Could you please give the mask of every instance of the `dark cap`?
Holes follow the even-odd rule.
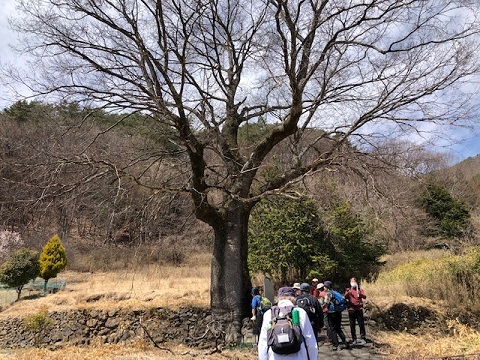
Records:
[[[302,283],[300,286],[300,290],[306,292],[308,292],[310,289],[310,285],[307,283]]]
[[[333,284],[332,283],[332,282],[327,280],[327,281],[324,282],[324,286],[330,288],[331,288]]]
[[[278,290],[278,297],[295,297],[295,289],[294,289],[291,287],[283,287]]]

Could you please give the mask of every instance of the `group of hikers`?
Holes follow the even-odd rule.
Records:
[[[279,289],[275,303],[272,307],[268,299],[260,295],[259,288],[252,288],[252,315],[251,319],[254,323],[254,332],[258,337],[258,350],[259,360],[276,359],[317,359],[318,353],[318,346],[321,338],[327,338],[320,344],[326,346],[331,345],[333,350],[344,349],[351,349],[353,344],[364,346],[367,342],[363,306],[366,294],[363,288],[361,289],[356,278],[350,278],[350,286],[341,293],[333,289],[333,283],[329,280],[322,282],[315,278],[311,283],[294,283],[292,287],[287,286]],[[350,325],[351,341],[348,341],[342,329],[342,313],[347,310]],[[360,339],[357,338],[356,325],[360,330]],[[320,335],[325,331],[324,337]]]

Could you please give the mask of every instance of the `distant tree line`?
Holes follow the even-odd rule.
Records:
[[[77,237],[106,244],[126,245],[162,243],[176,248],[176,258],[183,247],[192,246],[190,233],[197,231],[199,223],[194,218],[192,201],[186,194],[168,191],[188,176],[188,170],[182,171],[185,155],[172,139],[171,128],[156,125],[148,115],[137,113],[127,117],[123,114],[107,113],[100,109],[85,108],[73,103],[47,104],[37,102],[20,101],[3,110],[0,115],[1,129],[1,162],[0,212],[3,228],[20,232],[35,245],[39,228],[42,233],[56,231],[63,238]],[[300,192],[310,193],[308,200],[302,197],[295,199],[277,197],[260,202],[255,208],[249,230],[250,268],[255,271],[264,271],[281,279],[353,273],[364,276],[374,272],[384,251],[421,248],[434,238],[443,238],[449,241],[475,236],[470,220],[475,203],[474,192],[464,191],[471,197],[464,202],[450,192],[442,179],[431,170],[441,169],[443,164],[438,155],[416,150],[417,157],[403,158],[406,144],[388,143],[375,164],[369,159],[376,190],[368,191],[369,185],[351,170],[340,170],[326,174],[320,173],[303,182]],[[290,145],[286,140],[272,156],[261,172],[265,182],[273,182],[294,159],[287,150]],[[264,121],[244,124],[239,131],[240,146],[247,148],[273,129]],[[210,237],[206,231],[199,234],[206,249],[210,245]],[[293,264],[293,257],[299,255],[303,262]],[[274,266],[274,256],[280,256],[284,258]],[[136,176],[122,177],[128,170]],[[158,191],[158,183],[162,184],[166,191]],[[318,131],[312,131],[312,138],[318,135]],[[148,188],[149,183],[157,183],[155,187]],[[288,263],[291,270],[284,270]],[[140,178],[143,186],[137,186]]]

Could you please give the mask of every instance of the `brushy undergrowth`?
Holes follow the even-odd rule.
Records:
[[[463,306],[468,305],[480,309],[480,299],[477,295],[480,290],[480,248],[466,248],[462,253],[457,255],[446,251],[441,254],[437,252],[429,258],[428,253],[421,253],[427,257],[417,257],[412,252],[410,260],[391,269],[380,273],[374,285],[375,292],[388,296],[393,296],[400,293],[408,296],[426,298],[434,300],[443,300],[452,306],[459,305]]]
[[[420,305],[439,312],[445,323],[442,329],[429,328],[414,334],[401,331],[376,331],[375,337],[377,342],[386,345],[385,354],[388,358],[405,359],[426,359],[450,357],[480,358],[480,299],[476,295],[480,289],[480,248],[469,247],[457,254],[447,251],[432,251],[408,252],[397,254],[386,260],[388,265],[379,275],[375,282],[365,284],[370,300],[376,303],[382,301],[385,309],[397,302],[404,302],[414,307]]]
[[[52,328],[54,324],[52,320],[48,318],[48,308],[42,308],[38,313],[26,316],[23,320],[25,330],[33,332],[48,331]]]

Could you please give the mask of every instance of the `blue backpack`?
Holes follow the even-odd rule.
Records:
[[[329,291],[332,295],[328,310],[331,312],[342,311],[346,310],[347,306],[346,305],[346,300],[344,296],[337,291],[333,290],[329,290]]]

